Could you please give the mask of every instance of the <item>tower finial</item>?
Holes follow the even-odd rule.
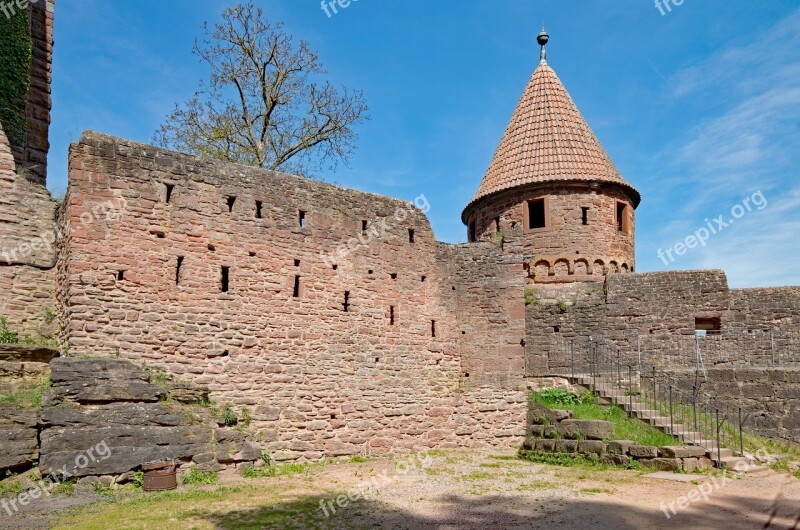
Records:
[[[546,52],[545,47],[549,40],[549,36],[544,27],[544,22],[542,28],[540,32],[537,37],[537,43],[541,46],[540,61],[539,65],[546,65]]]

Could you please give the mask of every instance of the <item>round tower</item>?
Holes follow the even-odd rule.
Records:
[[[469,241],[504,242],[525,253],[530,277],[534,283],[560,283],[578,281],[602,281],[610,272],[633,272],[635,268],[634,227],[634,211],[641,199],[640,195],[620,174],[592,131],[554,71],[547,63],[545,49],[549,37],[543,28],[537,39],[541,47],[540,61],[523,94],[476,194],[463,211],[461,220],[467,225]]]

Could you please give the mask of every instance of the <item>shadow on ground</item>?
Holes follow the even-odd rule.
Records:
[[[194,513],[223,530],[265,528],[330,529],[495,529],[562,528],[632,530],[665,528],[720,529],[730,530],[762,528],[770,516],[773,502],[737,497],[717,498],[712,506],[701,501],[668,519],[662,511],[637,508],[609,497],[601,499],[582,498],[570,500],[526,499],[504,496],[461,497],[452,495],[437,498],[434,508],[426,509],[431,515],[423,515],[393,508],[385,503],[363,500],[353,503],[330,517],[326,517],[320,509],[320,502],[331,499],[315,496],[303,497],[289,503],[266,506],[258,510],[236,511],[217,515]],[[776,521],[768,528],[791,529],[800,507],[783,501]]]

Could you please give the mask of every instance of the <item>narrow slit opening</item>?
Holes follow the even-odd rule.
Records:
[[[413,229],[409,228],[408,231],[409,239],[409,243],[415,243],[415,229]]]
[[[345,291],[344,295],[344,299],[343,308],[344,312],[349,312],[350,302],[349,304],[350,298],[350,291]]]
[[[306,224],[306,212],[304,211],[299,211],[299,224],[300,228],[305,228]]]
[[[181,273],[182,266],[184,261],[184,257],[182,256],[177,257],[176,274],[175,281],[176,285],[180,285]]]
[[[293,297],[295,298],[299,298],[300,297],[301,285],[301,280],[299,275],[296,275],[294,279],[293,293]]]
[[[261,219],[263,216],[263,205],[262,201],[256,201],[256,218]]]
[[[229,292],[230,269],[226,266],[221,267],[221,292]]]
[[[390,306],[390,325],[394,325],[395,323],[395,306]]]
[[[431,336],[435,338],[436,336],[436,322],[435,320],[431,320]]]
[[[124,279],[124,271],[120,270],[117,274],[117,280],[119,281],[123,281]]]
[[[228,196],[227,199],[227,205],[230,213],[231,211],[232,213],[234,205],[236,201],[236,197],[234,196]]]
[[[165,196],[165,202],[166,204],[170,204],[174,188],[174,184],[165,184],[166,193]]]

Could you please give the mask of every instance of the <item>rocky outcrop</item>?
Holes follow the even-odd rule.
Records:
[[[33,409],[27,409],[8,404],[0,404],[0,438],[2,442],[0,446],[0,474],[21,470],[31,467],[39,457],[37,435],[37,411]]]
[[[93,359],[61,358],[51,362],[52,386],[40,414],[41,468],[44,473],[66,471],[73,477],[113,476],[123,478],[146,463],[169,460],[216,470],[261,459],[261,448],[250,440],[247,433],[220,426],[211,408],[186,403],[207,400],[208,391],[169,381],[154,382],[149,371],[129,362],[113,359]],[[171,390],[174,386],[177,399],[172,399]]]

